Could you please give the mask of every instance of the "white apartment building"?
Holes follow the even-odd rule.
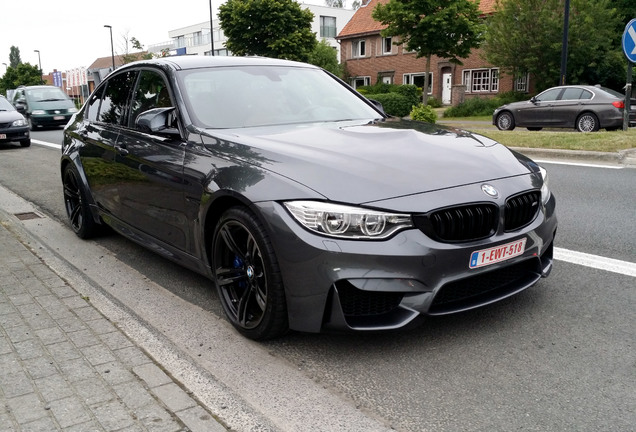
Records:
[[[169,31],[170,41],[151,45],[147,49],[153,53],[159,53],[164,50],[168,50],[171,55],[211,55],[212,45],[210,39],[210,21],[208,21]],[[335,38],[342,29],[351,18],[355,12],[354,10],[300,3],[303,8],[307,8],[315,15],[312,24],[312,30],[316,35],[318,40],[324,39],[337,50],[337,58],[340,59],[340,46]],[[218,19],[213,19],[214,56],[232,55],[225,47],[226,38],[220,28]]]

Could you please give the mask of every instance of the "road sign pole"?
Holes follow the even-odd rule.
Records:
[[[630,106],[632,91],[632,70],[633,64],[630,62],[628,62],[627,73],[627,81],[625,89],[625,98],[623,116],[623,131],[627,131],[629,127],[629,122]]]

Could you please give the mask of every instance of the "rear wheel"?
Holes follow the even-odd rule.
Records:
[[[224,310],[231,324],[246,337],[256,340],[271,339],[282,335],[288,331],[287,311],[284,290],[279,268],[269,237],[263,226],[250,211],[241,207],[234,207],[226,211],[217,224],[213,238],[212,251],[212,263],[215,276],[215,284]]]
[[[593,132],[599,130],[599,121],[596,115],[592,113],[582,113],[578,118],[576,122],[576,129],[581,132]]]
[[[515,127],[515,123],[513,115],[509,112],[506,111],[501,113],[497,116],[496,125],[499,130],[513,130]]]
[[[65,169],[63,173],[63,181],[64,201],[67,214],[71,227],[78,237],[85,239],[95,236],[98,232],[98,227],[94,220],[86,198],[86,194],[78,174],[73,165],[69,164]]]

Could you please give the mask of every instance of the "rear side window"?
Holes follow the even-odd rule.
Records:
[[[561,100],[576,100],[583,99],[582,95],[584,91],[583,89],[577,88],[566,88],[561,98]]]
[[[130,90],[134,82],[136,72],[125,72],[109,78],[101,100],[101,104],[97,118],[97,121],[114,124],[120,124],[124,118],[129,98]]]

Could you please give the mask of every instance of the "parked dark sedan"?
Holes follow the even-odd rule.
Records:
[[[607,88],[595,86],[581,86],[561,86],[548,89],[527,101],[511,103],[500,107],[493,112],[493,123],[501,130],[512,130],[517,126],[526,127],[530,130],[539,130],[543,128],[573,128],[582,132],[592,132],[604,128],[608,130],[615,130],[623,127],[624,95]],[[632,99],[629,120],[630,126],[636,126],[636,100]]]
[[[0,142],[10,142],[12,141],[19,142],[22,147],[29,147],[31,144],[29,126],[24,116],[18,112],[15,108],[4,96],[0,96]]]
[[[529,159],[485,137],[429,124],[389,118],[352,88],[323,70],[306,64],[271,59],[197,56],[135,62],[117,69],[100,84],[65,129],[61,161],[64,200],[72,229],[84,239],[97,233],[102,223],[171,260],[211,277],[229,321],[244,335],[255,340],[280,336],[290,329],[302,331],[397,329],[416,322],[417,316],[449,314],[489,304],[527,289],[551,271],[556,227],[555,200],[548,188],[545,170]]]

